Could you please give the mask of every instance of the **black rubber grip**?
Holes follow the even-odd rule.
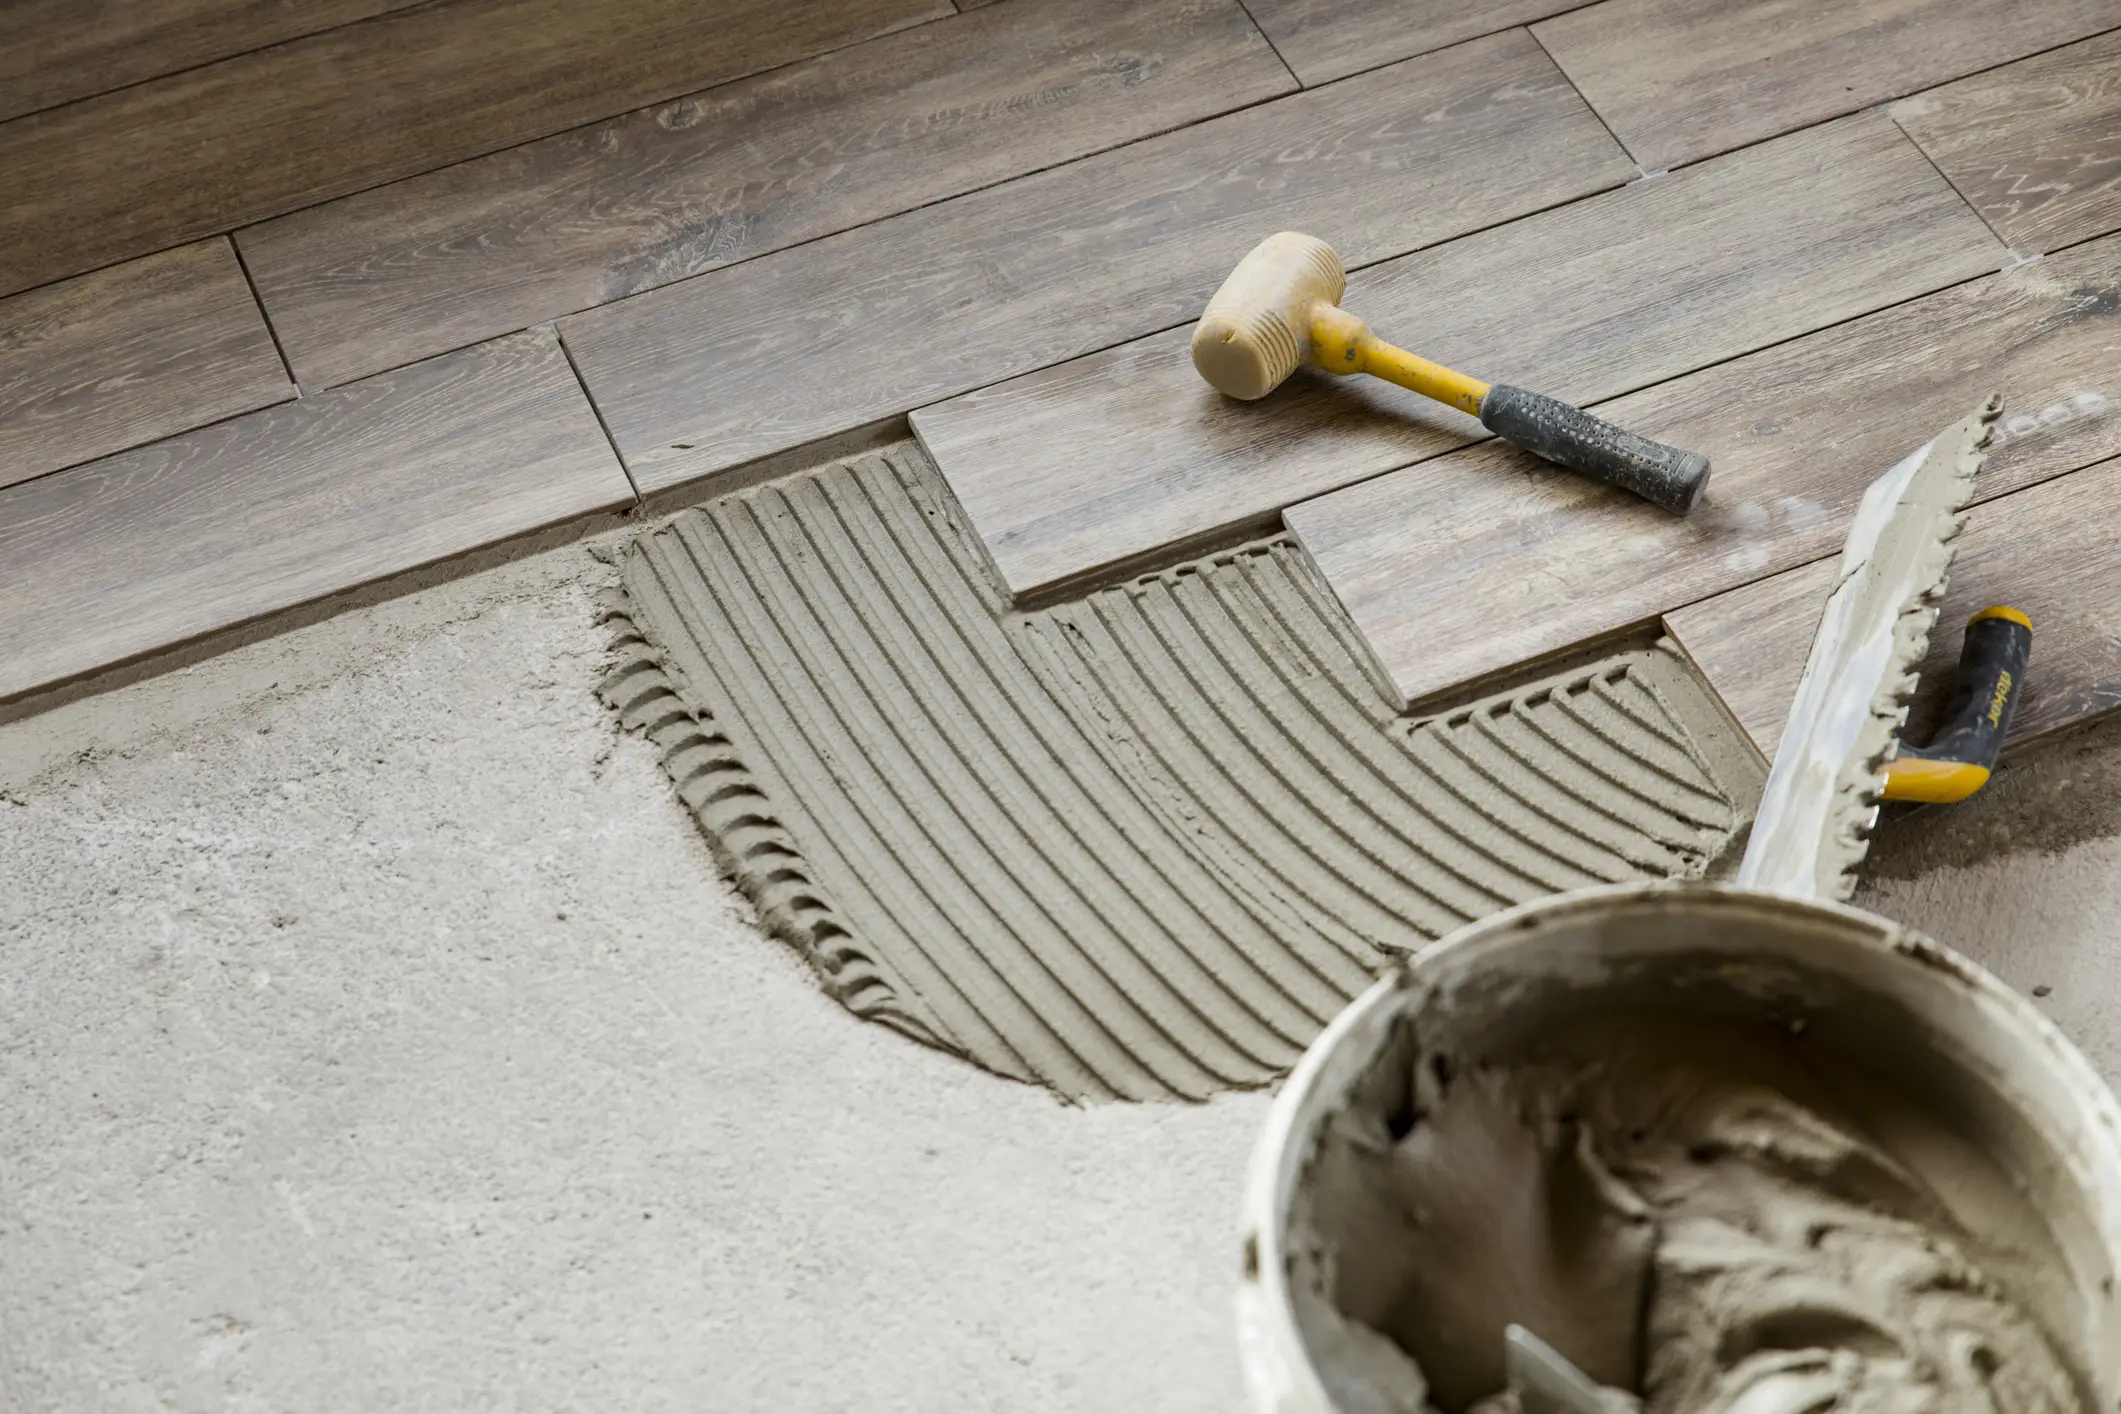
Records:
[[[1685,515],[1697,503],[1708,481],[1710,465],[1706,456],[1673,448],[1622,429],[1559,400],[1508,385],[1492,385],[1482,403],[1479,419],[1489,430],[1543,458],[1626,490],[1675,514]]]
[[[1941,727],[1927,746],[1918,748],[1901,743],[1899,757],[1959,763],[1993,769],[2009,727],[2013,708],[2022,690],[2029,661],[2032,632],[2027,625],[1999,615],[1974,619],[1966,628],[1958,671]]]

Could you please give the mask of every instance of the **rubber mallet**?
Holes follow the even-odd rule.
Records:
[[[1625,489],[1677,515],[1695,506],[1708,481],[1710,466],[1706,456],[1669,447],[1619,428],[1558,399],[1507,385],[1489,385],[1373,337],[1364,320],[1339,308],[1347,283],[1341,260],[1329,245],[1313,236],[1284,231],[1261,242],[1239,263],[1209,302],[1191,340],[1193,363],[1208,383],[1232,398],[1254,401],[1275,389],[1303,362],[1336,374],[1368,373],[1478,417],[1486,428],[1541,457]]]

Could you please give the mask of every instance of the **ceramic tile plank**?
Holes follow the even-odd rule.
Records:
[[[2121,30],[1980,74],[1894,104],[1889,112],[2011,246],[2023,254],[2045,252],[2121,228]]]
[[[643,493],[673,488],[761,456],[866,425],[965,390],[1187,320],[1259,233],[1294,225],[1331,232],[1354,260],[1374,260],[1623,181],[1633,168],[1522,30],[1270,103],[561,320],[560,330]]]
[[[0,300],[0,488],[295,396],[268,331],[227,240],[217,237]]]
[[[80,0],[13,0],[0,7],[0,120],[256,49],[419,2],[415,0],[163,0],[101,0],[87,16]]]
[[[1835,581],[1839,556],[1792,568],[1665,615],[1665,627],[1680,643],[1762,753],[1772,759],[1828,594]],[[1956,649],[1956,628],[1966,616],[1950,619],[1941,614],[1933,637],[1939,647],[1948,644],[1947,661]],[[2045,634],[2036,626],[2036,652],[2046,649]]]
[[[1994,390],[2005,393],[2011,418],[1979,487],[1990,498],[2121,453],[2121,376],[2111,352],[2121,341],[2121,237],[1931,295],[1608,403],[1600,415],[1710,456],[1714,469],[1705,501],[1681,519],[1494,441],[1422,463],[1290,509],[1286,523],[1312,553],[1392,682],[1408,700],[1429,699],[1520,663],[1560,652],[1834,550],[1867,483]]]
[[[707,15],[694,0],[644,0],[609,7],[570,0],[437,0],[0,124],[0,169],[8,178],[7,202],[0,203],[0,294],[240,226],[874,36],[950,10],[946,0],[726,0]]]
[[[2121,705],[2121,557],[2113,554],[2113,527],[2121,511],[2121,460],[2109,460],[1974,508],[1960,541],[1908,728],[1910,740],[1928,741],[1948,694],[1966,619],[1988,604],[2008,604],[2028,614],[2034,625],[2034,641],[2024,694],[2014,712],[2006,750],[2088,721]],[[1765,754],[1774,755],[1839,557],[1784,572],[1673,613],[1666,622]]]
[[[1354,274],[1346,303],[1393,341],[1486,378],[1517,383],[1581,402],[1610,397],[1999,267],[2004,250],[1908,140],[1884,116],[1869,113],[1509,224]],[[1260,403],[1231,403],[1201,382],[1186,353],[1190,328],[1180,329],[919,411],[913,423],[956,491],[1010,588],[1021,594],[1098,572],[1202,535],[1268,522],[1279,509],[1484,436],[1474,420],[1376,380],[1302,374]]]
[[[922,26],[670,103],[312,208],[241,232],[237,239],[301,384],[324,387],[629,295],[1262,100],[1296,86],[1234,0],[1019,0],[948,23]]]
[[[1560,13],[1583,0],[1500,0],[1492,5],[1470,6],[1451,0],[1247,0],[1247,8],[1297,77],[1308,87]]]
[[[1637,160],[1651,170],[1665,169],[1810,125],[2121,25],[2121,0],[1778,0],[1607,0],[1539,23],[1533,31]]]
[[[631,491],[550,331],[516,335],[0,491],[0,696],[13,698],[378,579],[584,515],[631,505]]]

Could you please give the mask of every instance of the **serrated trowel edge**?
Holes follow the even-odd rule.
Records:
[[[1866,490],[1845,543],[1837,585],[1829,594],[1737,878],[1742,885],[1789,895],[1846,900],[1867,847],[1884,780],[1927,648],[1964,515],[2001,400],[1994,397],[1889,470]]]

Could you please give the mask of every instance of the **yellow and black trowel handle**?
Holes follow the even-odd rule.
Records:
[[[1508,385],[1490,385],[1377,339],[1362,319],[1338,307],[1347,285],[1342,262],[1330,246],[1314,237],[1287,231],[1267,238],[1246,255],[1210,300],[1192,338],[1192,359],[1205,380],[1228,396],[1248,400],[1264,397],[1306,362],[1334,374],[1368,373],[1474,415],[1491,431],[1550,461],[1627,490],[1675,514],[1686,514],[1699,499],[1709,479],[1709,458],[1643,438],[1555,398]]]
[[[1902,743],[1895,759],[1887,765],[1885,799],[1947,804],[1965,799],[1988,781],[2009,727],[2013,708],[2022,690],[2030,654],[2032,626],[2026,615],[2014,609],[1995,605],[1976,614],[1968,622],[1954,686],[1942,726],[1928,746],[1918,748]]]

